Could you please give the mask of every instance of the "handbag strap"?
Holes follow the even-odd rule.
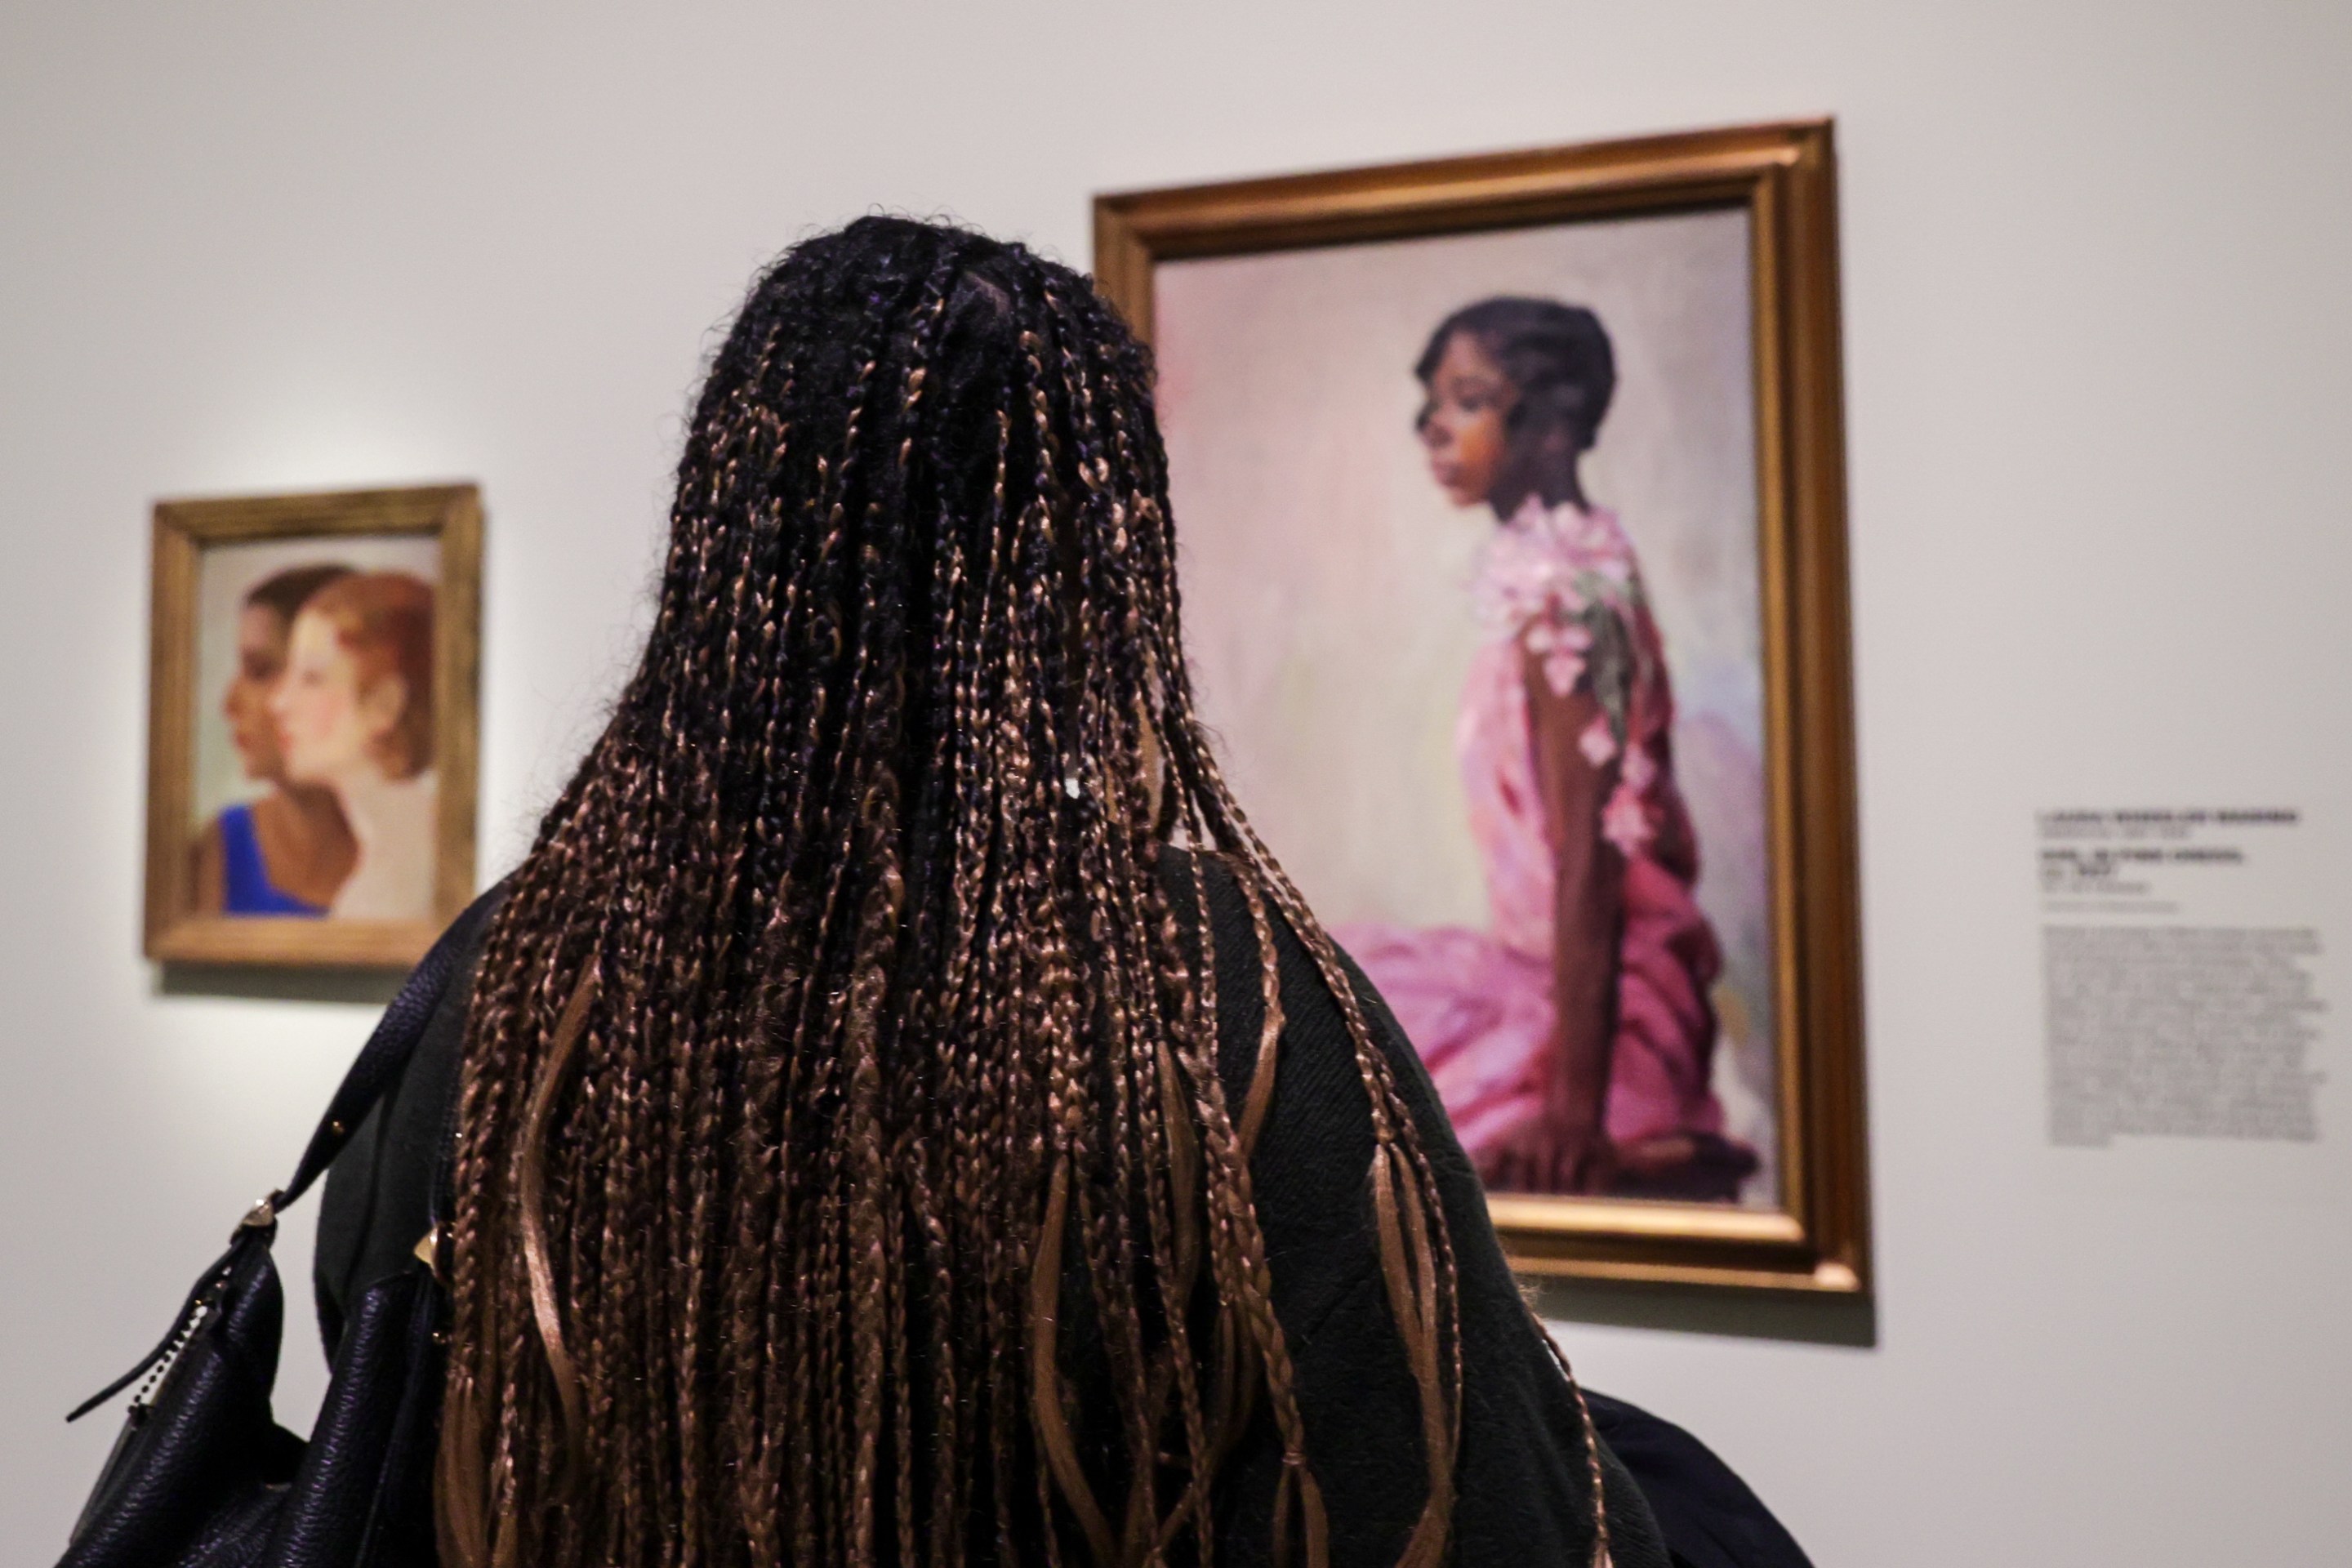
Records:
[[[288,1184],[256,1203],[233,1232],[228,1250],[199,1277],[163,1341],[134,1367],[77,1407],[66,1419],[70,1423],[100,1405],[171,1356],[247,1247],[269,1245],[278,1215],[305,1193],[330,1166],[370,1111],[406,1066],[458,966],[474,949],[479,933],[505,891],[502,884],[475,900],[434,943],[398,992],[335,1093]]]
[[[265,1225],[301,1196],[331,1165],[380,1098],[402,1073],[460,963],[475,946],[479,933],[505,890],[502,884],[477,899],[437,939],[394,997],[334,1094],[288,1184],[257,1204],[244,1223]]]

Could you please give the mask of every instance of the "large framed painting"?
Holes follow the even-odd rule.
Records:
[[[154,959],[199,963],[390,967],[412,964],[474,894],[480,504],[472,485],[340,493],[161,501],[154,509],[145,952]]]
[[[1830,126],[1801,123],[1099,197],[1095,209],[1097,282],[1155,349],[1191,648],[1203,710],[1263,836],[1384,995],[1429,1070],[1522,1269],[1842,1292],[1866,1289],[1866,1218],[1833,172]]]

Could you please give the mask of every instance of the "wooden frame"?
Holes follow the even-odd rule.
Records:
[[[151,959],[196,963],[390,968],[412,965],[474,894],[480,566],[482,512],[476,487],[460,484],[309,495],[163,500],[153,510],[149,764],[144,952]],[[438,542],[432,653],[434,692],[431,756],[436,772],[430,909],[425,919],[380,920],[205,913],[194,909],[194,767],[196,759],[198,597],[203,554],[215,546],[258,542],[353,539],[359,536],[426,536]]]
[[[1527,1272],[1853,1294],[1868,1289],[1868,1243],[1834,175],[1831,124],[1818,121],[1668,135],[1581,146],[1101,196],[1094,209],[1097,284],[1148,342],[1154,332],[1155,270],[1165,262],[1736,206],[1749,214],[1766,735],[1765,780],[1781,1138],[1781,1203],[1777,1210],[1619,1199],[1494,1194],[1490,1209],[1516,1267]]]

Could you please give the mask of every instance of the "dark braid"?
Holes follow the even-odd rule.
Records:
[[[1330,944],[1232,802],[1192,710],[1149,358],[1083,279],[1022,249],[940,226],[869,218],[793,249],[760,279],[712,365],[684,450],[655,629],[606,730],[551,812],[486,942],[467,1035],[451,1230],[454,1314],[438,1486],[446,1560],[457,1568],[582,1564],[1149,1563],[1213,1556],[1211,1489],[1260,1401],[1285,1450],[1274,1528],[1276,1557],[1322,1568],[1326,1530],[1247,1169],[1280,1018],[1273,1007],[1247,1106],[1227,1108],[1204,882],[1171,899],[1158,865],[1171,831],[1226,865],[1251,907],[1265,995],[1274,999],[1274,915],[1304,942],[1348,1022],[1381,1153],[1366,1183],[1399,1327],[1423,1392],[1430,1502],[1406,1560],[1435,1563],[1449,1524],[1460,1379],[1451,1247],[1428,1162]],[[1072,1394],[1078,1353],[1108,1371],[1097,1412]]]

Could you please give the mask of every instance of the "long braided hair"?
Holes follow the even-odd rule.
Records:
[[[1421,1392],[1428,1500],[1401,1560],[1425,1568],[1445,1550],[1461,1379],[1453,1253],[1432,1170],[1332,946],[1232,801],[1195,715],[1179,636],[1177,572],[1147,355],[1083,278],[1018,247],[940,226],[872,217],[796,247],[759,279],[707,378],[683,455],[656,626],[608,726],[550,813],[486,938],[466,1040],[449,1262],[454,1314],[436,1490],[445,1560],[455,1565],[1040,1563],[1053,1568],[1213,1560],[1212,1488],[1244,1426],[1269,1414],[1283,1453],[1272,1523],[1275,1561],[1322,1568],[1326,1526],[1251,1191],[1249,1155],[1265,1114],[1280,1023],[1273,931],[1277,915],[1304,942],[1352,1033],[1378,1150],[1366,1180],[1392,1311]],[[1255,1071],[1234,1104],[1218,1078],[1215,965],[1202,858],[1224,864],[1248,902],[1267,1008]],[[1108,1420],[1088,1424],[1072,1370],[1081,1351],[1107,1373]],[[1189,891],[1162,868],[1171,840],[1194,845]]]

